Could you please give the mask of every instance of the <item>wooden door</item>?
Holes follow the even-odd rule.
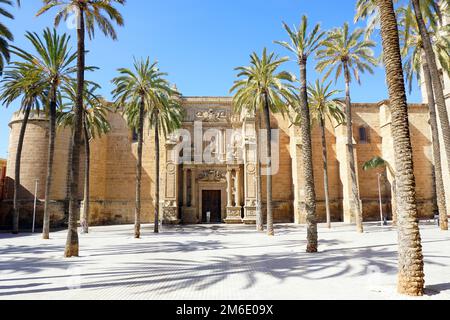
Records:
[[[211,218],[210,223],[222,223],[221,214],[221,191],[211,190],[206,190],[202,192],[202,222],[205,223],[207,222],[207,212],[211,212]]]

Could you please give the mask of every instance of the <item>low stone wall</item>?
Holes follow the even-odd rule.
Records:
[[[94,226],[99,225],[130,224],[135,222],[135,201],[90,201],[90,225]],[[154,223],[154,208],[153,201],[149,200],[141,200],[141,223]],[[162,210],[160,213],[162,218]]]
[[[57,228],[65,226],[67,223],[67,204],[64,200],[50,203],[50,223],[52,228]],[[34,201],[28,200],[20,201],[19,222],[20,229],[31,229],[33,221]],[[0,229],[4,230],[6,229],[10,229],[12,225],[13,209],[13,204],[11,200],[0,202]],[[36,208],[36,217],[35,226],[37,229],[41,229],[43,224],[44,206],[44,201],[38,201]]]

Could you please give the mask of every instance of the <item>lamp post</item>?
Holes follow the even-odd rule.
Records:
[[[380,215],[381,226],[384,226],[384,220],[383,205],[382,200],[381,183],[381,178],[382,174],[378,173],[378,185],[379,197]]]

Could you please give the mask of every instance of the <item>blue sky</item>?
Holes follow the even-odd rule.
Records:
[[[110,81],[116,74],[117,67],[130,67],[134,57],[149,57],[153,60],[158,60],[161,70],[169,73],[169,78],[185,96],[226,96],[235,78],[234,67],[248,64],[251,51],[261,52],[265,46],[283,56],[289,54],[282,48],[274,44],[272,40],[286,40],[286,34],[281,24],[283,20],[290,25],[298,25],[303,14],[308,15],[311,24],[320,22],[324,30],[339,26],[348,21],[353,26],[354,7],[356,0],[262,0],[128,0],[125,7],[120,8],[125,20],[125,28],[117,28],[119,40],[115,41],[106,38],[98,32],[95,39],[87,43],[88,54],[86,63],[100,67],[98,71],[88,74],[88,78],[102,85],[101,93],[109,99],[112,86]],[[31,48],[23,36],[26,31],[41,32],[44,28],[53,26],[53,11],[38,18],[34,16],[43,1],[37,0],[24,0],[21,9],[13,9],[16,19],[11,21],[5,21],[15,36],[15,45],[27,49]],[[375,75],[363,75],[362,85],[352,84],[352,101],[357,102],[377,102],[387,97],[383,68],[377,68]],[[13,104],[8,110],[0,105],[0,157],[6,157],[9,129],[7,125],[12,113],[18,106]],[[76,33],[64,23],[59,28],[59,32],[66,32],[72,35],[73,49],[76,45]],[[312,83],[319,75],[314,72],[315,61],[311,58],[308,77]],[[417,87],[409,98],[410,102],[421,102],[420,92]],[[285,65],[286,70],[297,73],[296,62],[290,62]],[[336,89],[343,89],[343,82],[337,82]],[[381,46],[375,52],[380,53]]]

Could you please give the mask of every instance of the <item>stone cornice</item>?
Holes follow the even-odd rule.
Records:
[[[221,105],[232,105],[232,97],[211,97],[207,96],[203,97],[198,96],[194,96],[192,97],[182,97],[181,100],[182,105],[212,105],[210,104],[216,105],[214,104]]]
[[[365,108],[376,107],[380,107],[383,105],[389,106],[390,105],[390,101],[387,99],[385,100],[383,100],[377,103],[352,103],[352,107],[357,108]],[[408,108],[427,108],[427,105],[423,103],[408,103]]]

